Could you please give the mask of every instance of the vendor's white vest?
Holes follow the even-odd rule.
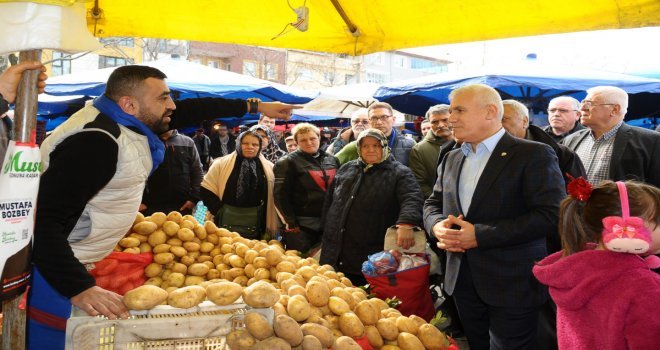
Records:
[[[57,128],[53,132],[41,145],[41,152],[44,172],[48,170],[50,153],[66,138],[76,133],[92,131],[96,132],[100,131],[106,133],[118,143],[118,157],[116,173],[105,187],[88,202],[68,239],[76,258],[82,263],[87,263],[99,261],[111,253],[118,242],[130,229],[138,211],[146,181],[152,168],[151,154],[146,137],[120,125],[121,135],[116,139],[108,131],[98,128],[83,129],[85,125],[93,121],[101,113],[91,105],[89,105],[78,112]],[[81,171],[88,171],[90,176],[94,176],[94,170],[81,167]]]

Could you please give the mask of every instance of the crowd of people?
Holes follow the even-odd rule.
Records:
[[[28,323],[28,347],[35,349],[65,341],[61,325],[73,304],[89,314],[123,319],[129,315],[119,295],[96,286],[86,266],[105,257],[132,224],[136,212],[179,211],[186,214],[202,199],[217,223],[252,239],[280,238],[286,247],[307,254],[321,246],[320,261],[342,272],[356,284],[366,283],[360,269],[367,256],[382,250],[385,230],[395,226],[399,248],[414,246],[413,226],[425,227],[431,247],[439,257],[443,292],[454,302],[470,349],[650,349],[657,345],[660,326],[660,277],[650,269],[659,267],[660,246],[660,133],[624,124],[629,95],[618,87],[600,86],[589,89],[583,102],[565,95],[549,101],[547,129],[531,125],[528,107],[516,100],[503,100],[494,88],[478,84],[459,87],[449,94],[450,104],[430,107],[422,124],[424,135],[418,144],[397,130],[391,105],[379,101],[352,114],[349,126],[332,137],[315,125],[300,122],[287,136],[275,130],[275,119],[287,119],[296,106],[281,103],[207,98],[172,101],[163,72],[144,66],[117,67],[108,80],[105,93],[57,128],[42,145],[44,169],[41,179],[34,236],[33,281],[28,303],[33,310]],[[247,112],[261,114],[258,123],[233,137],[225,125],[209,138],[200,128],[191,139],[175,130],[222,116],[241,116]],[[0,76],[0,96],[11,102],[21,71],[41,68],[39,64],[22,64]],[[78,172],[76,165],[82,158],[93,172]]]

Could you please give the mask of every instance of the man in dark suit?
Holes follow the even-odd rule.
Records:
[[[504,131],[501,122],[503,111],[502,101],[497,91],[487,86],[477,84],[462,87],[450,93],[450,121],[456,138],[463,140],[462,148],[451,152],[442,161],[434,189],[424,208],[424,223],[438,247],[447,251],[445,278],[443,287],[447,293],[454,296],[471,350],[488,349],[531,349],[534,345],[539,310],[547,297],[547,292],[531,274],[533,263],[546,255],[546,233],[557,229],[559,204],[565,195],[564,184],[555,152],[547,145],[515,138]]]
[[[598,86],[588,90],[586,98],[580,103],[581,122],[588,129],[578,131],[565,139],[561,142],[579,155],[587,172],[588,179],[593,185],[603,180],[621,181],[626,180],[636,180],[660,187],[660,134],[646,129],[627,125],[623,122],[628,106],[628,96],[626,92],[618,87],[608,86]]]

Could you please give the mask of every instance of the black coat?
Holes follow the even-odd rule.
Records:
[[[326,196],[323,221],[324,227],[321,256],[320,260],[321,264],[330,264],[344,273],[360,274],[362,264],[370,254],[383,250],[384,238],[387,228],[396,224],[420,225],[422,218],[422,211],[424,198],[420,188],[411,170],[391,157],[364,172],[365,165],[359,160],[353,160],[340,167]]]

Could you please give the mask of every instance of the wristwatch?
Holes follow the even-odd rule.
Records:
[[[2,115],[8,111],[9,109],[9,103],[3,97],[1,93],[0,95],[0,115]]]
[[[258,112],[258,106],[261,101],[259,98],[248,98],[247,100],[249,108],[248,111],[249,114],[257,114]]]

